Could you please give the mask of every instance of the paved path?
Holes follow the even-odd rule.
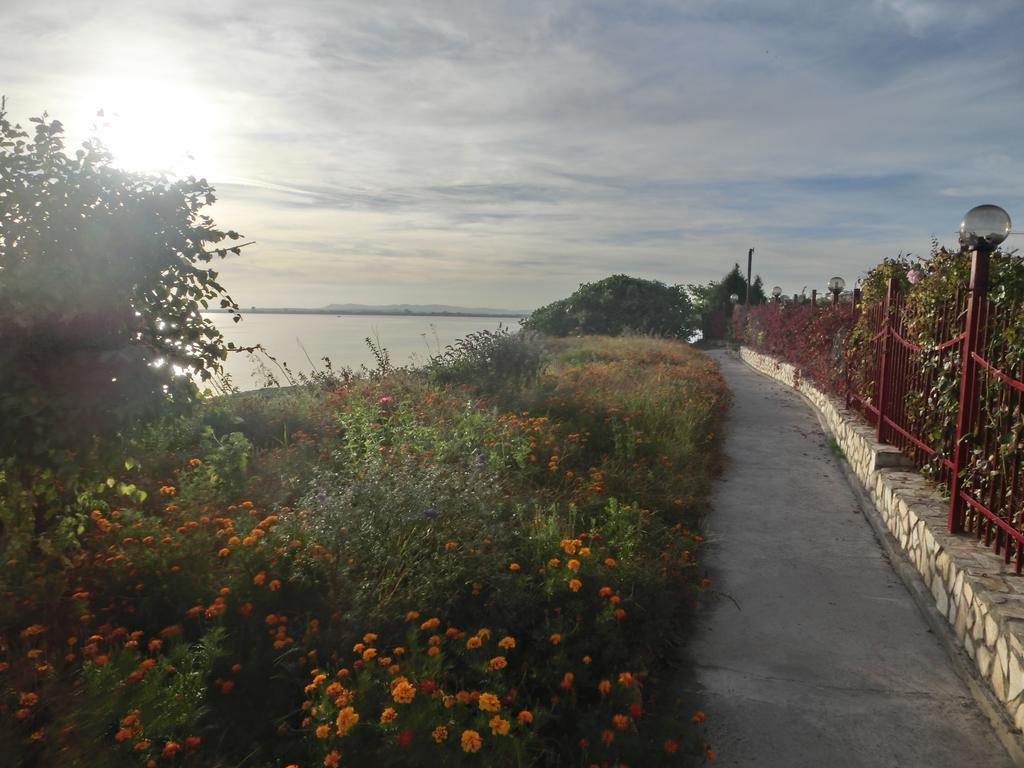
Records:
[[[708,545],[704,556],[714,583],[725,595],[701,616],[692,642],[696,695],[706,712],[709,739],[717,754],[716,766],[858,766],[994,768],[1013,765],[881,548],[837,462],[810,406],[791,390],[750,370],[733,353],[713,352],[735,397],[725,438],[726,465],[707,524]]]

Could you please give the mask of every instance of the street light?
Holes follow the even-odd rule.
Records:
[[[828,283],[828,289],[832,292],[833,298],[832,303],[835,307],[838,303],[839,296],[845,286],[845,280],[838,276],[833,276]]]
[[[995,205],[987,204],[974,207],[965,214],[960,226],[960,242],[963,247],[990,253],[1010,235],[1011,223],[1010,217],[1004,209]]]
[[[782,288],[779,286],[774,286],[771,291],[771,293],[775,302],[779,303],[782,292]]]
[[[739,298],[738,294],[734,293],[731,293],[729,297],[730,302],[734,305],[738,302]]]

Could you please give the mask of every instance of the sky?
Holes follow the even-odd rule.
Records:
[[[928,252],[932,236],[951,246],[964,211],[980,203],[998,203],[1024,228],[1024,4],[1017,0],[597,0],[430,1],[426,0],[174,0],[0,0],[0,86],[10,117],[23,122],[46,109],[78,142],[95,126],[125,168],[207,177],[217,189],[218,201],[207,213],[256,243],[220,265],[221,281],[242,306],[317,306],[332,303],[434,303],[528,310],[568,295],[581,283],[620,273],[685,285],[720,278],[753,247],[755,272],[787,294],[824,287],[833,274],[852,282],[888,255]]]

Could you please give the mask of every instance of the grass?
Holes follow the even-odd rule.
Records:
[[[267,396],[220,398],[188,418],[170,419],[133,438],[131,463],[91,496],[72,541],[43,547],[53,555],[40,559],[25,538],[9,534],[0,579],[0,746],[16,765],[148,766],[186,764],[219,766],[426,765],[550,766],[579,764],[684,765],[704,762],[708,749],[696,711],[681,720],[660,703],[673,697],[656,683],[672,637],[686,626],[703,588],[698,527],[718,461],[717,430],[729,398],[713,361],[684,344],[645,338],[541,340],[501,333],[476,335],[423,371],[389,370]],[[121,482],[145,491],[129,499],[115,494]]]

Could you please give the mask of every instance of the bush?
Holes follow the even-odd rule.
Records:
[[[621,335],[625,333],[648,334],[661,337],[688,339],[695,333],[697,325],[694,311],[686,290],[681,286],[667,286],[661,282],[631,277],[619,274],[594,283],[582,284],[572,296],[535,310],[523,325],[528,329],[554,336],[579,335]]]

